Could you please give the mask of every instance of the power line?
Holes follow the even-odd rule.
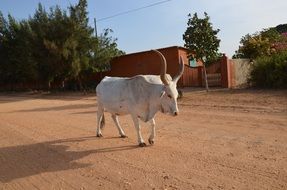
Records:
[[[137,8],[122,12],[106,17],[98,19],[95,21],[99,22],[112,18],[126,14],[133,12],[134,12],[144,9],[155,6],[161,4],[166,3],[170,1],[173,1],[171,0],[166,0],[158,2],[157,2],[149,5]]]

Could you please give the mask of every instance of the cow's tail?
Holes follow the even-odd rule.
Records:
[[[103,113],[100,124],[100,128],[103,129],[105,125],[105,118]]]

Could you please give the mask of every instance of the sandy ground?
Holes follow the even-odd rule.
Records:
[[[155,145],[142,148],[137,146],[136,134],[130,116],[121,117],[120,121],[128,137],[124,139],[118,137],[118,133],[110,117],[106,114],[106,127],[103,132],[104,138],[95,138],[96,120],[96,95],[64,94],[43,95],[35,94],[26,94],[0,95],[0,189],[6,190],[19,189],[23,190],[44,189],[75,189],[79,190],[96,189],[230,189],[282,189],[287,190],[287,91],[237,90],[221,90],[208,93],[200,91],[185,91],[183,99],[179,101],[180,114],[176,118],[158,113],[156,118],[157,128],[157,135]],[[149,135],[150,128],[148,124],[142,123],[142,130],[146,143]]]

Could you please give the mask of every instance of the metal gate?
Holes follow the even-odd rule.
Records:
[[[212,74],[207,74],[208,86],[213,87],[217,86],[221,86],[221,73],[214,73]],[[205,85],[205,83],[204,78],[203,76],[203,80],[202,83],[204,87]]]

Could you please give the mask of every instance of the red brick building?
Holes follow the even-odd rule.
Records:
[[[141,52],[133,53],[121,56],[114,58],[111,62],[111,70],[106,72],[98,73],[97,78],[98,83],[104,76],[131,77],[137,75],[143,74],[144,75],[148,74],[159,75],[160,71],[160,58],[155,52],[151,51],[143,51]],[[188,50],[183,47],[174,46],[170,47],[158,49],[165,57],[167,62],[167,73],[174,77],[179,70],[180,55],[182,57],[185,65],[184,72],[182,76],[178,82],[178,87],[200,87],[204,85],[203,78],[203,68],[201,62],[197,62],[188,59]],[[211,81],[211,86],[215,86],[230,87],[228,80],[228,69],[228,60],[225,56],[217,63],[217,66],[212,66],[218,69],[207,68],[209,74],[217,74],[212,76],[209,80]]]
[[[155,52],[151,51],[145,51],[141,52],[133,53],[114,58],[111,62],[111,70],[103,73],[99,73],[99,80],[106,76],[131,77],[137,75],[143,74],[144,75],[148,74],[159,75],[160,71],[160,58]],[[189,66],[188,54],[186,48],[175,46],[170,47],[158,49],[165,57],[167,62],[167,73],[174,77],[179,70],[179,66],[180,56],[182,56],[185,66],[185,70],[183,75],[178,82],[178,86],[182,87],[185,86],[201,86],[201,83],[198,82],[198,78],[201,77],[201,72],[197,71],[202,69],[197,67],[193,68]],[[201,65],[201,63],[197,63],[197,65]]]

